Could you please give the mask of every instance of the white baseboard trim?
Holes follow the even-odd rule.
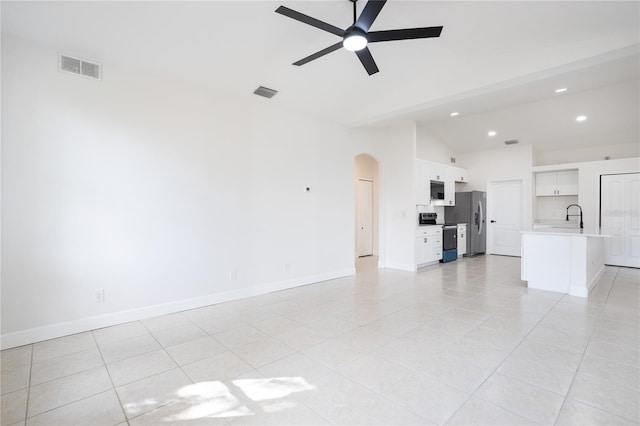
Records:
[[[408,264],[396,262],[392,262],[386,261],[384,267],[386,268],[402,270],[407,271],[411,271],[416,272],[417,268],[415,264]]]
[[[343,269],[310,276],[296,278],[289,280],[263,284],[246,288],[207,295],[199,297],[123,311],[65,322],[0,335],[0,349],[7,349],[51,339],[144,319],[225,302],[274,292],[352,275],[356,273],[355,267]]]
[[[587,284],[585,287],[579,286],[571,286],[569,290],[569,295],[574,296],[587,298],[589,294],[592,289],[598,282],[603,275],[605,271],[605,267],[603,264],[600,269]]]

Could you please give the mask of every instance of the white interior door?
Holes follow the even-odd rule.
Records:
[[[487,189],[487,203],[488,250],[490,254],[514,256],[521,256],[521,241],[522,221],[522,181],[518,180],[512,181],[490,182]]]
[[[606,264],[640,268],[640,173],[629,173],[631,174],[601,175],[600,209],[601,233],[613,236],[606,239]]]
[[[357,257],[373,255],[373,182],[369,180],[358,179],[357,188]]]

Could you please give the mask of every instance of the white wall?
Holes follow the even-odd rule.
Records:
[[[354,273],[354,202],[353,185],[355,144],[352,132],[332,124],[276,110],[277,100],[268,101],[248,93],[247,99],[232,99],[175,81],[159,80],[105,63],[103,81],[91,80],[56,71],[57,51],[2,35],[2,347],[9,347],[98,327]],[[105,302],[94,303],[94,291],[105,288]],[[383,170],[393,185],[395,170]]]
[[[547,151],[537,151],[535,154],[535,164],[537,166],[568,163],[595,161],[610,159],[618,159],[640,157],[640,143],[636,143],[618,144],[604,144],[592,147],[579,148]]]
[[[427,160],[438,163],[455,166],[459,164],[451,164],[451,158],[457,157],[456,152],[449,147],[430,133],[428,127],[422,124],[418,124],[416,128],[416,158]]]
[[[477,190],[482,191],[487,191],[487,182],[494,181],[514,180],[521,179],[523,183],[523,225],[525,229],[530,228],[532,223],[532,179],[533,151],[531,146],[523,145],[512,145],[500,149],[466,153],[458,155],[460,166],[469,170],[469,181],[465,191]]]
[[[414,256],[415,218],[415,205],[413,196],[415,147],[415,124],[411,122],[398,124],[394,126],[355,130],[359,143],[355,144],[356,153],[367,153],[379,161],[379,189],[381,232],[379,236],[380,243],[379,266],[407,270],[415,270]]]

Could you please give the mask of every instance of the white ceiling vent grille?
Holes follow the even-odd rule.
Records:
[[[65,55],[59,55],[59,70],[95,79],[101,79],[101,65],[81,59]]]

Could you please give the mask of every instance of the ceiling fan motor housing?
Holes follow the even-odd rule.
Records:
[[[346,30],[343,37],[343,45],[345,49],[352,51],[357,51],[363,49],[367,44],[367,33],[356,25],[353,25]]]

